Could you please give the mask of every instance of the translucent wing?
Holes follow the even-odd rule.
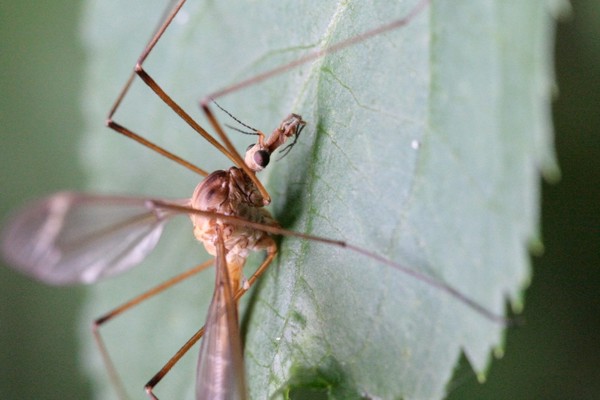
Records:
[[[237,305],[234,299],[225,256],[225,250],[222,237],[219,236],[216,246],[217,251],[216,260],[216,274],[215,291],[209,309],[207,319],[205,324],[206,330],[202,341],[198,363],[196,387],[196,399],[226,400],[241,399],[246,399],[245,375],[242,356],[242,349],[237,310]]]
[[[59,285],[77,283],[90,283],[102,278],[120,273],[143,260],[156,244],[161,234],[164,223],[173,212],[158,209],[152,201],[136,198],[105,196],[98,196],[67,192],[61,192],[35,202],[25,207],[4,228],[2,234],[2,252],[5,259],[19,271],[46,283]]]

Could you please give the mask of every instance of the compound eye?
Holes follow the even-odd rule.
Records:
[[[265,168],[268,164],[270,160],[270,155],[267,151],[263,150],[259,150],[254,153],[253,158],[255,163],[262,168]]]

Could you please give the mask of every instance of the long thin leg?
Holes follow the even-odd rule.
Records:
[[[153,49],[173,20],[186,0],[180,0],[174,6],[142,52],[135,66],[134,70],[125,84],[110,110],[107,118],[106,125],[117,132],[122,134],[132,139],[158,153],[201,175],[206,176],[206,172],[163,148],[145,139],[131,130],[119,124],[113,120],[114,115],[118,109],[129,90],[137,74],[159,97],[168,106],[194,130],[231,160],[237,166],[244,169],[255,182],[265,199],[270,200],[266,190],[250,170],[245,165],[241,157],[236,150],[231,147],[227,149],[202,127],[167,94],[161,87],[143,68],[143,64]]]
[[[196,173],[204,177],[208,176],[208,172],[200,168],[180,157],[170,152],[158,145],[148,140],[119,124],[113,121],[110,116],[106,123],[108,127],[132,139],[146,147],[169,159],[170,159]]]
[[[363,33],[341,41],[323,49],[316,50],[291,62],[276,67],[221,89],[210,94],[200,101],[200,105],[203,106],[211,101],[242,89],[256,84],[272,77],[283,73],[299,66],[344,49],[377,36],[383,33],[394,30],[406,25],[422,11],[429,4],[430,0],[422,0],[416,4],[410,12],[402,18]]]
[[[166,364],[146,383],[145,389],[150,398],[154,400],[158,400],[153,391],[156,386],[173,367],[190,349],[204,334],[205,330],[205,326],[203,326],[178,350],[172,358],[168,360]],[[239,300],[265,271],[272,262],[277,253],[277,247],[274,241],[271,238],[267,246],[267,256],[260,266],[248,280],[246,284],[241,288],[237,290],[234,296],[235,301]]]
[[[207,268],[214,263],[214,260],[210,260],[171,278],[143,293],[135,297],[94,320],[92,324],[92,331],[95,342],[99,349],[110,379],[120,399],[127,399],[128,397],[123,384],[109,354],[108,350],[100,333],[99,328],[109,321],[128,310],[173,286],[183,281]]]
[[[132,139],[150,149],[165,157],[170,159],[196,173],[202,176],[208,176],[207,172],[191,163],[156,144],[135,133],[129,129],[113,121],[113,117],[129,90],[136,76],[136,71],[134,69],[117,97],[107,116],[106,125],[115,131],[122,134],[127,137]],[[166,29],[186,0],[180,0],[175,5],[166,15],[162,22],[158,27],[147,45],[138,60],[138,64],[144,61]]]
[[[282,235],[291,237],[295,237],[348,249],[354,252],[365,256],[395,269],[413,278],[426,284],[437,288],[469,307],[473,310],[489,320],[502,325],[509,326],[519,322],[508,319],[489,310],[479,304],[475,301],[444,282],[382,256],[367,249],[343,241],[297,232],[285,229],[275,226],[266,225],[245,220],[235,216],[219,215],[220,219],[233,225],[242,226],[266,232],[275,235]],[[184,213],[202,215],[209,217],[214,217],[215,213],[193,209],[188,207],[175,204],[166,203],[161,200],[153,200],[154,204],[159,207]]]

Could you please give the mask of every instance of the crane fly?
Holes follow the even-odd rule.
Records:
[[[227,245],[226,232],[239,229],[248,231],[295,236],[344,248],[409,275],[426,284],[440,290],[485,318],[503,324],[504,320],[445,283],[404,266],[367,249],[343,241],[292,232],[261,220],[247,220],[247,216],[237,216],[239,204],[228,211],[198,208],[190,201],[169,201],[146,198],[103,197],[68,193],[62,193],[36,203],[19,215],[7,230],[3,246],[5,254],[21,270],[44,282],[61,284],[77,282],[90,283],[121,272],[140,262],[154,247],[161,233],[165,221],[176,215],[187,214],[193,219],[219,220],[211,239],[203,242],[210,253],[216,256],[217,278],[207,321],[208,332],[224,325],[236,331],[237,322],[235,302],[247,289],[254,276],[245,283],[240,274],[231,274],[230,267],[236,263],[229,260],[231,247]],[[220,97],[300,65],[368,39],[385,30],[377,29],[331,46],[283,67],[214,93],[202,105],[208,121],[221,140],[215,139],[178,106],[143,67],[144,62],[185,1],[177,3],[142,54],[134,73],[109,113],[108,126],[200,175],[208,175],[205,171],[160,147],[115,121],[113,117],[127,93],[136,74],[189,125],[228,158],[251,188],[253,205],[260,209],[270,202],[270,196],[249,165],[255,159],[252,154],[247,161],[241,158],[221,128],[209,107],[211,98]],[[206,340],[199,359],[198,376],[216,371],[220,363],[209,360],[218,352],[210,347],[211,340]],[[228,357],[234,367],[229,376],[239,377],[240,340],[229,337],[233,340],[227,344]],[[99,325],[140,301],[163,290],[161,286],[96,320]],[[400,22],[385,28],[389,30],[403,26],[420,12],[428,2],[420,1]],[[164,375],[161,370],[149,383],[150,390]],[[261,274],[275,254],[270,250],[267,260],[257,272]],[[189,275],[185,273],[165,285],[170,286]],[[208,262],[193,269],[190,275],[208,267]],[[295,120],[293,141],[302,124]],[[257,144],[264,147],[262,132],[255,130],[259,137]],[[204,331],[200,331],[190,339],[192,343],[199,339]],[[284,132],[287,118],[277,130]],[[243,382],[239,385],[243,397]],[[99,339],[100,347],[104,348],[103,342]],[[232,224],[223,228],[222,223]],[[169,361],[167,371],[173,365]],[[190,349],[186,344],[182,349]]]

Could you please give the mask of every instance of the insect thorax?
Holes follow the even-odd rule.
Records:
[[[240,169],[233,167],[226,171],[220,170],[214,172],[204,179],[195,189],[191,199],[191,207],[205,211],[209,211],[230,216],[236,216],[252,222],[276,226],[277,224],[271,215],[263,206],[263,198],[251,179]],[[228,263],[243,264],[250,251],[257,251],[265,249],[270,239],[267,233],[240,225],[227,223],[216,217],[208,217],[197,215],[190,215],[194,228],[194,235],[205,247],[209,254],[216,256],[216,250],[214,244],[217,236],[216,229],[217,224],[221,225],[226,251]]]

